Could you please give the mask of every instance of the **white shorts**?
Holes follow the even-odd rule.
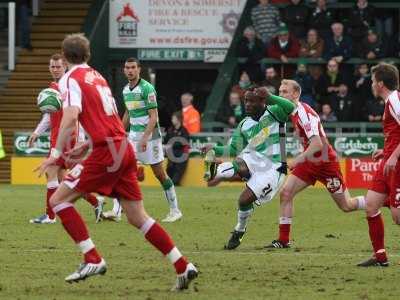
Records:
[[[138,161],[142,164],[147,165],[153,165],[161,162],[164,160],[164,156],[162,143],[162,139],[154,139],[156,140],[151,140],[147,142],[147,146],[146,151],[142,152],[140,152],[138,148],[139,142],[137,141],[131,141],[132,144],[134,148],[136,157]]]
[[[247,151],[240,154],[239,158],[244,160],[250,172],[250,178],[246,184],[249,189],[254,193],[257,198],[257,202],[260,204],[268,202],[272,200],[283,184],[285,179],[285,174],[277,171],[277,169],[282,165],[279,163],[274,163],[262,156],[254,152]]]

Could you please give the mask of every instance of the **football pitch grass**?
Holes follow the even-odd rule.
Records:
[[[235,251],[224,251],[223,246],[236,222],[236,200],[241,189],[236,187],[212,188],[178,188],[177,191],[184,216],[182,220],[165,226],[181,250],[199,269],[200,275],[187,292],[173,293],[169,291],[175,280],[174,272],[168,261],[144,241],[142,234],[126,223],[125,215],[121,223],[103,222],[95,225],[93,211],[87,202],[80,200],[77,207],[87,221],[91,237],[108,263],[108,273],[104,276],[95,276],[80,283],[71,285],[64,282],[64,277],[73,271],[82,260],[77,248],[66,234],[58,221],[56,225],[32,225],[27,221],[43,212],[44,187],[0,185],[0,205],[1,209],[0,228],[0,299],[219,299],[398,299],[400,290],[398,283],[400,271],[399,228],[392,223],[388,210],[384,209],[387,250],[390,256],[390,267],[365,269],[354,266],[359,262],[370,257],[371,253],[367,226],[363,211],[347,214],[340,212],[323,189],[310,189],[303,192],[297,197],[291,249],[268,251],[260,248],[277,237],[278,200],[257,207],[241,246]],[[144,188],[145,205],[149,213],[158,220],[163,219],[168,209],[160,188]],[[352,190],[353,195],[365,192],[360,190]],[[110,208],[111,201],[107,202],[106,209]]]

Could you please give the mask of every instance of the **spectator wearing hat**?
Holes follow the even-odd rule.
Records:
[[[323,53],[324,46],[324,42],[322,38],[319,37],[318,32],[316,29],[310,29],[307,34],[307,38],[306,39],[301,41],[300,56],[300,57],[309,58],[321,58]]]
[[[358,53],[361,48],[361,43],[367,34],[369,28],[374,25],[375,12],[375,8],[368,4],[368,0],[357,0],[355,6],[351,9],[349,14],[348,19],[349,32],[353,42],[354,49],[354,53]]]
[[[314,28],[318,30],[320,36],[324,39],[328,38],[330,34],[330,28],[331,24],[335,21],[335,17],[334,12],[330,9],[327,8],[326,0],[317,0],[316,2],[316,6],[315,8],[311,13],[308,24],[308,28]]]
[[[273,66],[267,66],[265,70],[265,79],[259,84],[262,86],[266,87],[270,93],[277,95],[278,94],[280,85],[282,80],[278,74]]]
[[[370,60],[383,58],[386,54],[384,41],[379,37],[377,32],[373,29],[369,29],[368,31],[368,35],[367,36],[362,43],[362,47],[360,47],[360,52],[359,50],[358,56],[361,58]]]
[[[327,60],[333,59],[340,63],[350,58],[352,53],[352,44],[351,39],[343,34],[343,30],[344,28],[343,24],[339,22],[334,22],[331,27],[332,31],[332,36],[326,40],[324,52],[324,58]]]
[[[301,89],[301,101],[306,103],[312,107],[316,106],[315,105],[315,102],[313,96],[313,79],[309,73],[308,72],[307,65],[305,61],[304,60],[300,60],[297,65],[297,68],[296,73],[293,79],[294,80],[300,85]]]
[[[282,12],[282,19],[288,26],[289,30],[295,37],[299,39],[304,38],[307,32],[307,25],[309,13],[309,8],[303,4],[303,0],[291,0],[291,4],[284,8]]]
[[[267,45],[269,42],[275,35],[278,29],[279,25],[281,21],[280,18],[280,14],[278,8],[269,3],[269,0],[258,0],[259,4],[251,9],[251,18],[252,24],[259,38],[263,41],[264,45]]]
[[[268,47],[267,52],[267,56],[273,58],[278,59],[286,64],[288,62],[288,58],[294,58],[299,57],[300,49],[300,43],[293,35],[289,34],[288,28],[285,23],[281,23],[277,32],[277,36],[272,39]]]
[[[243,37],[241,39],[238,44],[237,55],[240,59],[239,63],[240,71],[246,71],[253,80],[259,80],[261,75],[260,72],[260,66],[259,62],[263,57],[264,47],[263,43],[260,39],[256,37],[255,29],[250,26],[246,27],[243,33]]]

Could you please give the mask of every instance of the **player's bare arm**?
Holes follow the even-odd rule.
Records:
[[[374,151],[372,155],[372,159],[375,161],[376,161],[382,158],[383,156],[383,149],[378,149]]]
[[[43,133],[48,130],[49,130],[50,126],[50,116],[48,113],[44,113],[42,117],[42,118],[34,131],[31,135],[28,140],[28,146],[31,147],[32,147],[34,142],[35,142],[39,135]]]
[[[122,119],[122,122],[126,131],[128,129],[129,131],[129,115],[127,110],[126,109]]]
[[[386,162],[384,168],[384,174],[385,176],[389,175],[390,172],[395,169],[397,163],[400,155],[400,142],[398,145],[390,156],[388,160]]]
[[[315,135],[310,138],[310,143],[307,149],[307,150],[300,154],[291,161],[288,164],[289,169],[293,169],[296,165],[309,159],[312,160],[315,153],[316,153],[322,150],[323,146],[320,136],[316,135]]]
[[[76,125],[78,120],[78,116],[80,112],[79,107],[71,106],[64,108],[63,113],[63,117],[61,123],[57,140],[56,147],[52,149],[49,157],[37,168],[34,170],[39,172],[39,177],[43,175],[43,174],[49,166],[54,164],[58,158],[62,155],[62,151],[70,138],[72,133],[76,129]]]
[[[147,147],[147,143],[149,138],[154,130],[155,127],[157,123],[158,117],[157,109],[153,108],[155,109],[149,109],[148,111],[149,117],[149,121],[144,132],[139,145],[140,149],[142,152],[146,151]]]

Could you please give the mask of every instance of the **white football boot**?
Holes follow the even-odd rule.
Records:
[[[183,216],[182,212],[178,209],[170,209],[170,211],[167,215],[162,221],[163,222],[170,222],[168,223],[174,222],[182,218]]]
[[[52,219],[51,220],[47,214],[45,214],[41,216],[34,219],[31,219],[30,222],[32,224],[52,224],[56,223],[56,218]]]
[[[198,277],[198,271],[195,266],[191,263],[189,263],[186,268],[185,272],[182,274],[177,275],[176,283],[175,284],[171,290],[172,291],[181,291],[185,289],[188,289],[189,285],[194,279]]]
[[[107,269],[106,263],[104,259],[101,259],[100,263],[97,264],[93,263],[81,263],[76,271],[65,278],[65,281],[69,283],[78,282],[82,280],[84,280],[88,277],[96,275],[103,275],[106,273]]]

